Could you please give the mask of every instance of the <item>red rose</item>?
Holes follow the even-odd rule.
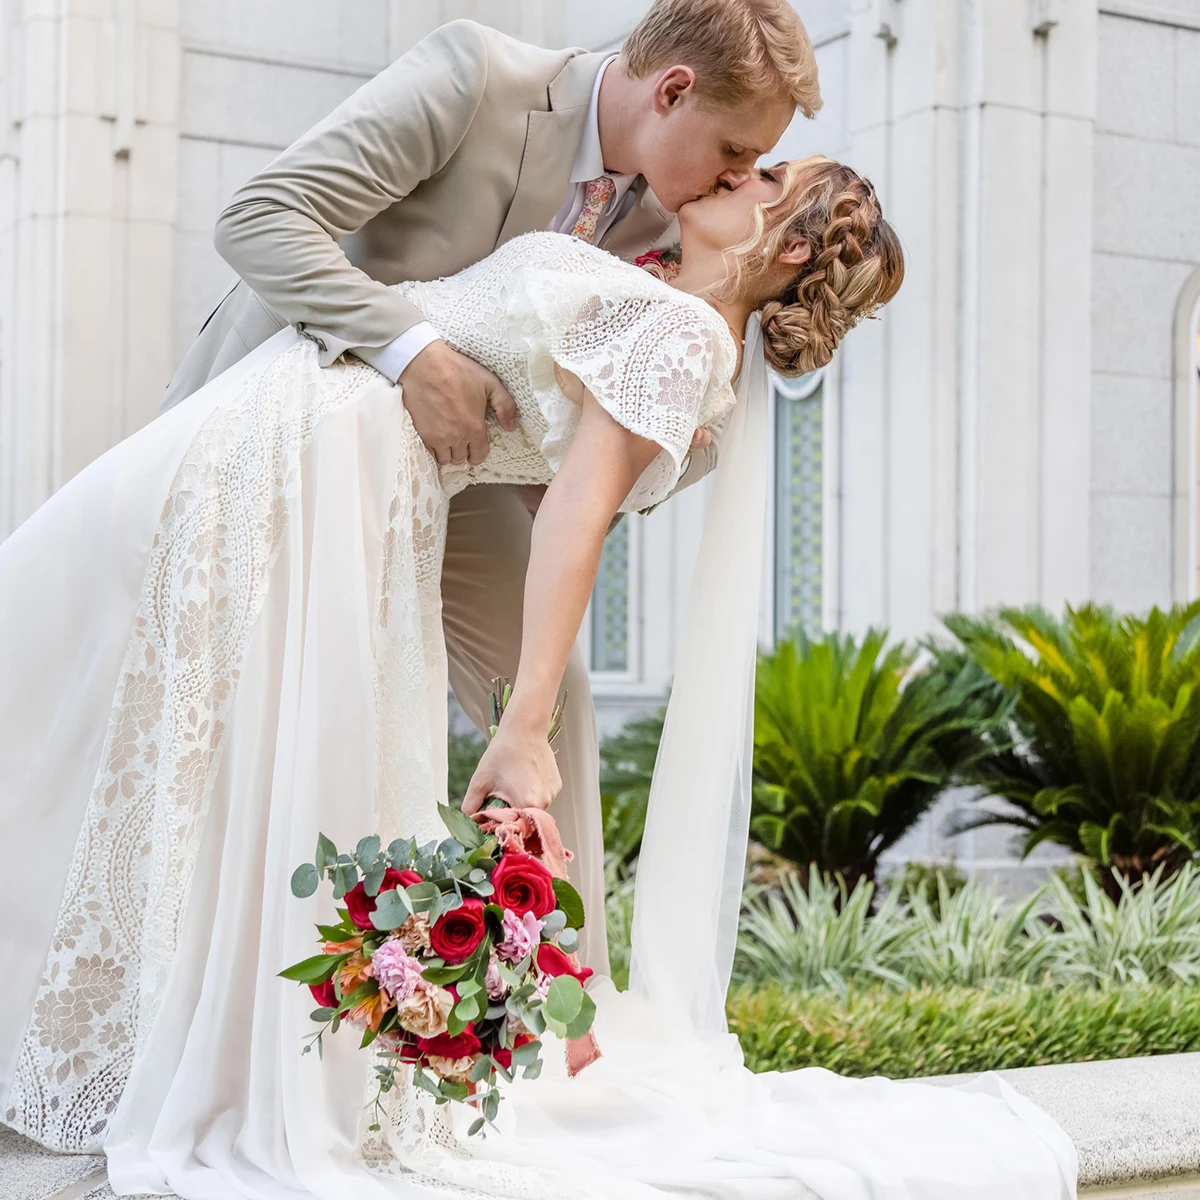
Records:
[[[519,918],[530,912],[542,919],[555,909],[557,903],[553,888],[553,877],[542,863],[530,855],[517,852],[505,853],[490,877],[495,891],[493,899],[501,908],[510,910]]]
[[[473,1056],[481,1050],[482,1044],[474,1032],[472,1025],[468,1025],[463,1032],[455,1036],[444,1033],[431,1038],[418,1038],[417,1045],[420,1052],[427,1056],[431,1055],[454,1059]]]
[[[529,1034],[521,1034],[514,1038],[514,1044],[512,1049],[504,1048],[498,1048],[492,1051],[491,1056],[496,1062],[506,1070],[512,1071],[512,1056],[513,1050],[535,1039]]]
[[[589,968],[577,966],[570,957],[557,946],[551,943],[542,943],[535,952],[537,966],[544,974],[553,978],[569,974],[584,985],[594,972]]]
[[[476,898],[468,898],[457,908],[442,915],[433,926],[430,932],[430,942],[432,950],[449,964],[456,964],[470,957],[482,942],[486,932],[483,901]]]
[[[319,1006],[323,1007],[334,1008],[338,1007],[339,1002],[335,994],[333,979],[330,979],[320,984],[310,985],[310,991]]]
[[[345,894],[344,900],[352,920],[360,929],[374,929],[370,918],[377,905],[377,897],[369,897],[366,893],[364,883],[361,881]],[[406,888],[422,881],[422,877],[413,870],[398,871],[388,867],[379,889],[380,893],[400,886]]]

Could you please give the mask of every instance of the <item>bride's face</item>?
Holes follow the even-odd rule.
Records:
[[[755,168],[745,182],[733,189],[722,187],[711,194],[683,205],[678,215],[685,256],[689,246],[699,249],[723,250],[744,242],[754,234],[756,209],[760,205],[778,200],[783,190],[781,163],[779,167]]]

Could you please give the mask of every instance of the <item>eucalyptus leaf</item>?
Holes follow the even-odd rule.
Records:
[[[565,975],[554,979],[549,988],[543,1008],[547,1020],[567,1025],[577,1017],[583,1005],[585,994],[578,980],[571,976]]]
[[[485,1124],[485,1118],[479,1116],[469,1125],[467,1133],[468,1137],[472,1137],[478,1134],[483,1128]]]
[[[569,954],[573,953],[578,949],[579,941],[578,932],[574,929],[568,928],[561,931],[557,938],[557,942],[559,946],[564,952]]]
[[[323,1006],[313,1010],[310,1014],[310,1019],[316,1022],[325,1023],[330,1019],[336,1010],[331,1007]]]
[[[441,1090],[443,1095],[448,1099],[457,1101],[461,1101],[466,1099],[470,1093],[467,1085],[459,1082],[447,1079],[441,1080]]]
[[[471,883],[479,883],[487,880],[488,876],[486,871],[478,867],[472,867],[467,877]]]
[[[467,1023],[473,1022],[479,1018],[482,1010],[478,996],[472,995],[460,1000],[454,1010],[456,1015]]]
[[[500,1097],[498,1092],[493,1088],[484,1096],[483,1103],[484,1115],[490,1121],[494,1121],[497,1115]]]
[[[400,838],[393,840],[388,847],[387,854],[392,866],[398,869],[402,869],[410,862],[416,850],[415,839],[411,838]]]
[[[440,901],[442,893],[437,884],[430,882],[422,882],[411,886],[407,890],[407,896],[415,912],[423,912],[427,913]]]
[[[355,854],[360,865],[373,864],[379,853],[381,846],[381,839],[376,835],[371,835],[361,839],[357,845]]]
[[[314,860],[317,871],[322,872],[327,868],[332,866],[337,862],[338,854],[336,847],[332,841],[323,834],[319,834]]]
[[[566,914],[560,909],[555,909],[543,919],[543,936],[551,938],[566,926]]]
[[[537,1079],[540,1075],[542,1067],[542,1062],[540,1059],[525,1067],[521,1076],[526,1079]]]
[[[461,842],[452,836],[439,844],[438,852],[445,860],[448,865],[456,865],[463,857],[466,852],[465,848]]]
[[[402,888],[389,888],[379,896],[371,918],[374,927],[381,930],[391,930],[399,927],[412,913],[412,908]]]
[[[484,1081],[491,1075],[495,1065],[490,1057],[485,1055],[480,1057],[472,1067],[468,1077],[470,1082],[477,1083]]]
[[[430,967],[425,969],[422,973],[422,977],[428,982],[443,986],[451,983],[455,983],[467,973],[468,967],[465,963],[452,966]]]
[[[592,998],[584,991],[581,1010],[574,1020],[567,1025],[566,1034],[567,1038],[574,1039],[582,1037],[591,1029],[595,1015],[596,1007]]]
[[[385,863],[381,860],[364,871],[364,889],[367,895],[373,897],[377,895],[384,879],[387,868]]]
[[[479,993],[482,989],[481,985],[474,979],[468,979],[458,986],[458,991],[460,998],[465,998]]]
[[[304,863],[297,867],[291,877],[291,892],[298,898],[306,898],[314,894],[319,883],[319,876],[316,866],[311,863]]]
[[[513,1049],[512,1054],[512,1061],[514,1066],[524,1066],[536,1060],[540,1055],[542,1045],[541,1041],[533,1040]]]

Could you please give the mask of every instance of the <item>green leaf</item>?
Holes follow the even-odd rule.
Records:
[[[440,901],[442,892],[436,883],[426,881],[412,886],[407,889],[407,897],[412,905],[414,911],[418,913],[427,913]]]
[[[495,1065],[489,1056],[482,1055],[472,1067],[468,1077],[471,1083],[478,1083],[487,1080],[494,1070]]]
[[[454,1011],[458,1017],[468,1023],[473,1022],[479,1018],[482,1011],[478,996],[472,995],[460,1000]]]
[[[472,1137],[478,1134],[483,1128],[485,1124],[485,1117],[477,1117],[468,1128],[468,1137]]]
[[[558,1033],[556,1026],[562,1026],[564,1030],[579,1014],[583,1005],[585,993],[578,980],[571,976],[564,975],[553,979],[541,1009],[551,1029]]]
[[[365,866],[374,862],[379,853],[381,846],[381,839],[376,835],[371,835],[361,839],[357,845],[355,854],[361,866]]]
[[[487,1119],[494,1122],[498,1111],[500,1096],[497,1090],[493,1089],[484,1096],[483,1103],[484,1114]]]
[[[528,1065],[523,1069],[522,1078],[529,1079],[537,1079],[540,1075],[542,1067],[542,1061],[539,1059]]]
[[[591,1029],[594,1019],[596,1010],[595,1001],[584,991],[582,1006],[579,1013],[573,1021],[568,1024],[566,1031],[566,1038],[573,1039],[582,1037]]]
[[[336,955],[319,954],[293,965],[278,973],[279,977],[305,984],[314,984],[324,982],[332,977],[340,964],[346,961],[350,956],[350,952]]]
[[[574,952],[578,949],[579,941],[578,932],[574,929],[569,928],[561,931],[557,939],[557,943],[564,952],[569,954]]]
[[[582,928],[585,922],[585,908],[582,900],[575,888],[567,880],[555,878],[553,882],[553,889],[560,910],[564,913],[566,920],[566,925],[573,928]]]
[[[388,889],[379,895],[375,909],[371,915],[372,924],[379,930],[391,930],[400,926],[413,913],[413,908],[403,888],[398,887]]]
[[[441,1079],[441,1090],[443,1095],[447,1098],[452,1100],[461,1101],[466,1099],[470,1093],[467,1085],[453,1080],[445,1079]]]
[[[513,1049],[512,1054],[512,1061],[514,1066],[525,1066],[539,1058],[542,1047],[541,1041],[533,1040]]]
[[[392,866],[397,869],[404,869],[411,861],[416,851],[415,838],[396,838],[388,847],[387,856]]]
[[[458,986],[458,991],[460,998],[466,998],[482,991],[482,985],[474,979],[468,979]]]
[[[319,834],[314,860],[317,871],[322,872],[326,869],[335,865],[338,860],[338,852],[333,842],[323,834]]]
[[[372,866],[363,871],[364,889],[367,895],[372,897],[377,896],[381,887],[387,870],[386,864],[381,858]]]
[[[439,805],[439,816],[451,835],[468,851],[481,847],[485,839],[484,835],[476,823],[458,809],[448,805]]]
[[[378,1035],[378,1030],[367,1028],[364,1032],[359,1048],[362,1049],[368,1046],[375,1040]]]
[[[422,973],[422,977],[428,982],[442,986],[456,982],[468,972],[468,963],[463,963],[451,966],[433,967],[426,968]]]
[[[327,925],[317,924],[316,928],[321,937],[326,941],[338,943],[346,941],[350,938],[356,936],[361,932],[356,926],[336,925]]]
[[[567,922],[566,914],[560,909],[554,909],[543,921],[542,933],[545,938],[551,938],[565,927]]]
[[[319,882],[319,875],[316,867],[311,863],[304,863],[297,867],[291,877],[291,892],[298,898],[306,898],[314,894]]]
[[[315,1022],[324,1023],[328,1022],[331,1018],[336,1010],[335,1008],[323,1006],[313,1010],[310,1014],[310,1019]]]

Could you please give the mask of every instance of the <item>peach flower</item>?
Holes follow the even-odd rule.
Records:
[[[397,1021],[401,1028],[420,1037],[433,1037],[446,1031],[450,1012],[455,1000],[449,991],[422,979],[417,982],[411,995],[401,1004],[397,1005]]]

